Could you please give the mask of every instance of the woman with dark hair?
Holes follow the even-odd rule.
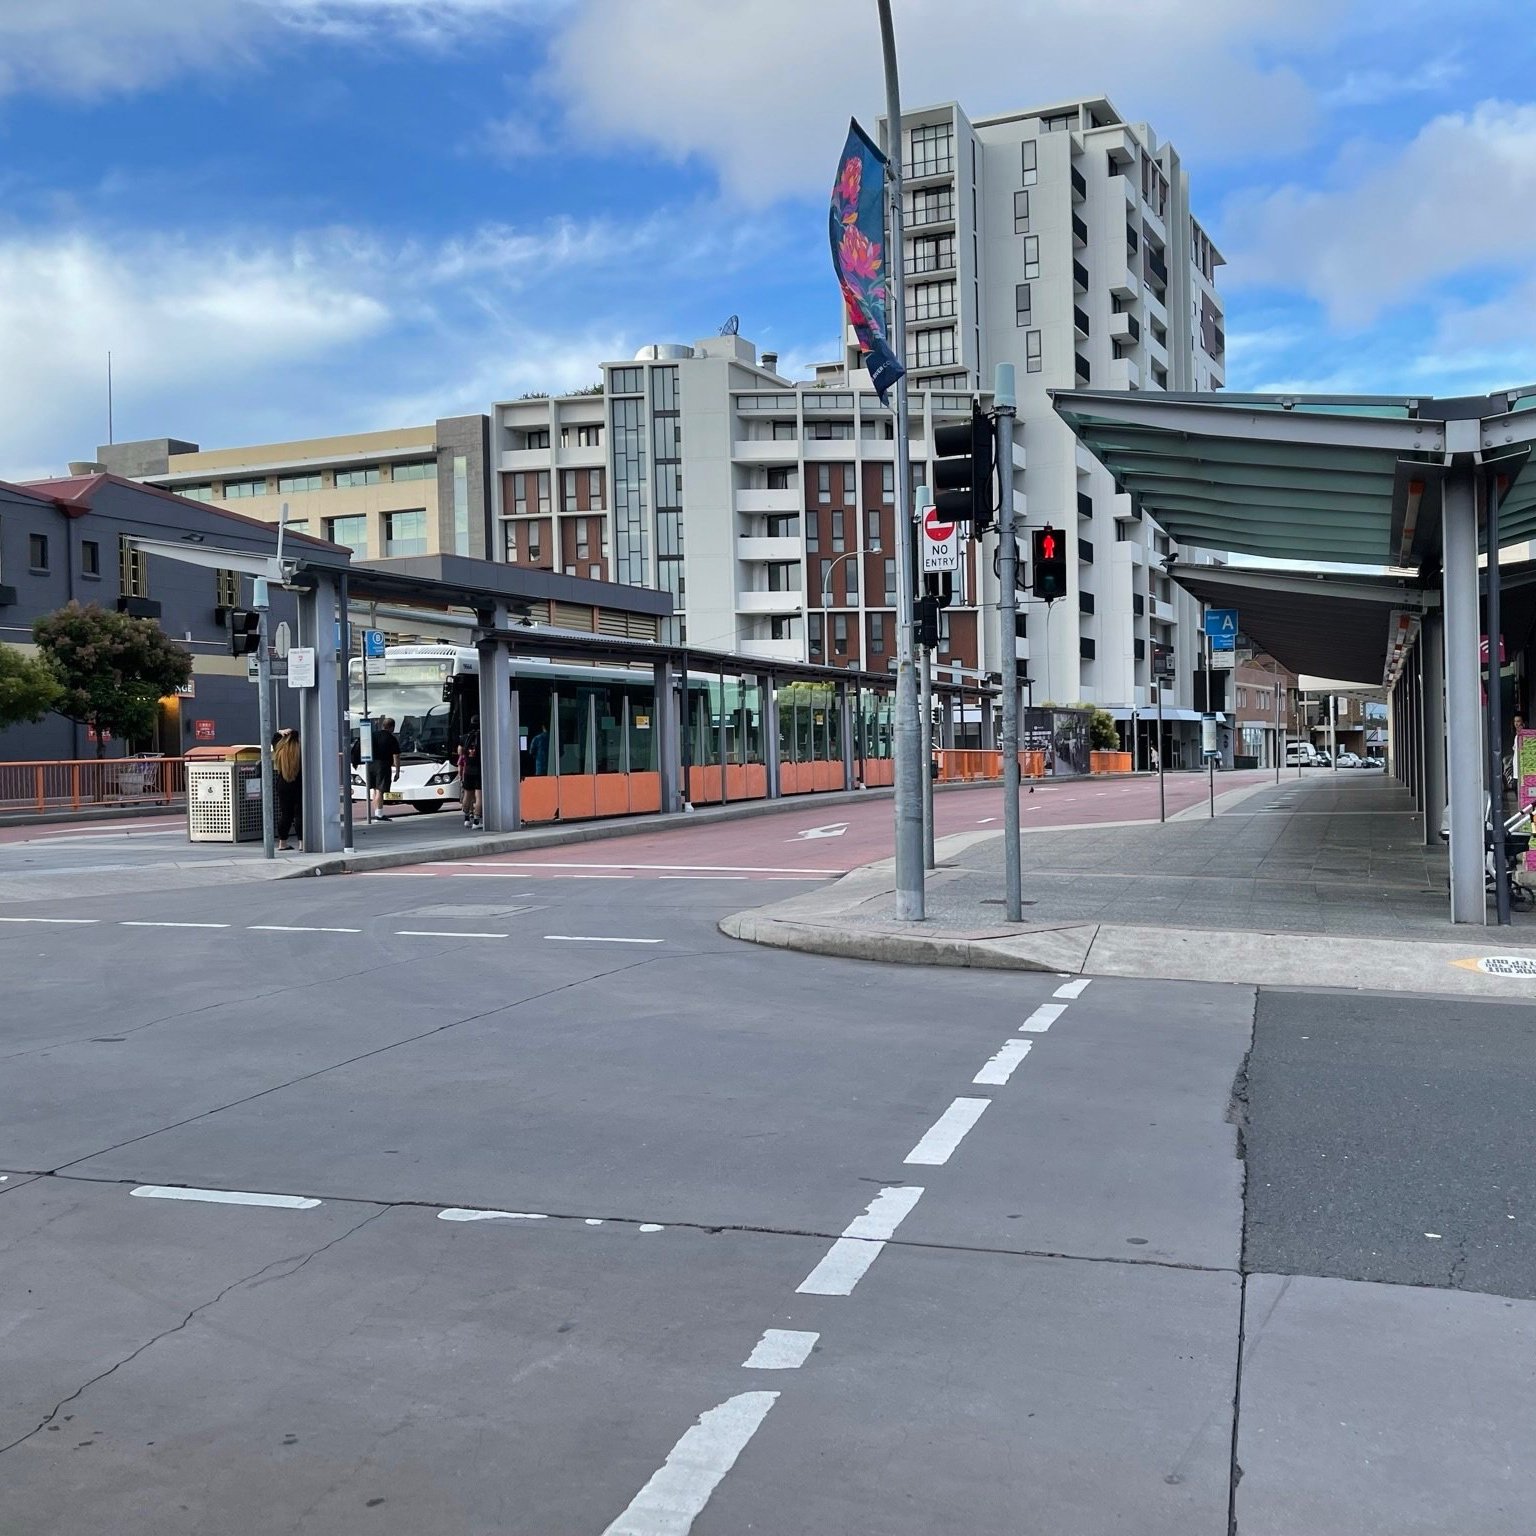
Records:
[[[275,801],[276,845],[278,849],[297,851],[302,845],[302,752],[298,732],[292,728],[284,727],[277,732],[272,749],[273,783]],[[297,839],[290,846],[290,837]]]

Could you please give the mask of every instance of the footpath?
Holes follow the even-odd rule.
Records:
[[[1014,925],[1003,920],[1004,846],[1000,831],[973,832],[940,840],[920,924],[897,920],[893,860],[869,864],[824,887],[723,919],[721,931],[742,940],[790,949],[884,962],[1041,971],[1088,975],[1480,996],[1512,1000],[1536,997],[1536,916],[1516,912],[1511,928],[1453,929],[1448,920],[1448,860],[1443,846],[1426,847],[1407,792],[1380,775],[1313,773],[1244,786],[1217,797],[1215,818],[1201,805],[1166,822],[1026,830],[1021,839],[1025,921]]]

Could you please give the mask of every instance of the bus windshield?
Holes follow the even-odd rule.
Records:
[[[451,669],[447,663],[427,660],[413,661],[390,660],[386,676],[367,678],[367,714],[376,721],[388,716],[396,721],[395,729],[403,756],[423,756],[447,760],[450,748],[450,704],[442,698]],[[354,658],[350,670],[352,708],[355,714],[362,714],[364,693],[361,663]]]

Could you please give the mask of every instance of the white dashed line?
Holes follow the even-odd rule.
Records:
[[[359,934],[362,930],[356,928],[336,927],[273,925],[250,925],[248,931],[260,931],[294,933],[330,933]]]
[[[973,1079],[973,1083],[980,1085],[1005,1085],[1017,1067],[1033,1048],[1030,1041],[1014,1039],[1008,1041],[1001,1050],[988,1061]]]
[[[438,1219],[453,1222],[472,1222],[494,1220],[539,1221],[548,1219],[546,1214],[458,1208],[448,1208],[438,1212]]]
[[[766,1330],[742,1368],[774,1370],[797,1369],[806,1361],[819,1338],[819,1333],[770,1328]]]
[[[230,925],[226,923],[210,922],[182,922],[135,920],[125,920],[119,925],[135,927],[189,929],[227,929]]]
[[[630,874],[598,873],[577,873],[572,878],[579,880],[630,880],[636,877]]]
[[[505,939],[509,937],[508,933],[422,930],[395,930],[396,936],[416,936],[473,939]]]
[[[882,1189],[863,1214],[852,1222],[797,1290],[798,1294],[829,1295],[848,1295],[871,1266],[904,1218],[914,1207],[924,1191],[921,1186],[896,1186]]]
[[[664,940],[656,938],[635,938],[604,936],[578,936],[555,934],[544,935],[546,941],[562,942],[631,944],[648,945],[663,944]]]
[[[662,880],[711,881],[745,881],[749,876],[738,874],[663,874],[658,877]]]
[[[1090,983],[1091,978],[1081,977],[1066,983],[1054,991],[1053,996],[1057,998],[1074,999],[1080,997]]]
[[[665,1230],[664,1226],[660,1224],[650,1223],[643,1223],[639,1225],[638,1230],[643,1233],[651,1233]]]
[[[602,1536],[685,1536],[717,1487],[765,1419],[779,1394],[775,1392],[753,1392],[736,1395],[706,1413],[681,1437],[660,1469],[654,1474],[623,1513],[605,1531]]]
[[[964,1137],[974,1126],[991,1103],[991,1099],[962,1097],[955,1099],[903,1161],[907,1164],[938,1166],[946,1163]]]
[[[303,1210],[315,1208],[323,1202],[317,1199],[288,1195],[206,1189],[146,1185],[134,1188],[130,1193],[135,1197]]]
[[[1042,1033],[1048,1031],[1051,1026],[1066,1010],[1066,1004],[1048,1003],[1040,1006],[1024,1021],[1018,1027],[1021,1032]]]
[[[96,919],[80,919],[37,917],[9,917],[0,917],[0,922],[11,923],[77,925],[86,925],[95,924],[101,921]]]

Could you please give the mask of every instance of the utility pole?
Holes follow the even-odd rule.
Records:
[[[913,535],[915,511],[911,493],[909,398],[905,374],[896,383],[895,453],[897,620],[897,675],[894,733],[896,913],[899,920],[920,921],[925,916],[922,787],[928,768],[920,756],[919,707],[914,662],[914,607],[915,593]],[[902,149],[903,129],[896,50],[890,0],[877,0],[883,55],[887,121],[888,205],[886,253],[886,287],[892,349],[899,360],[905,358],[904,288],[904,239]]]
[[[922,770],[921,782],[923,859],[925,871],[936,869],[933,814],[933,740],[932,681],[933,653],[928,645],[918,643],[920,742]],[[931,493],[928,486],[918,486],[915,492],[915,505],[920,511],[930,505]]]
[[[1005,363],[995,369],[996,458],[999,495],[997,518],[1000,541],[1000,596],[998,605],[1002,686],[1002,765],[1007,921],[1022,922],[1022,907],[1017,640],[1017,549],[1014,522],[1012,456],[1013,425],[1016,413],[1015,367]]]
[[[263,846],[265,859],[275,859],[274,815],[272,782],[271,671],[268,644],[269,591],[267,578],[255,577],[253,581],[253,606],[258,616],[257,676]],[[238,805],[235,813],[238,820]]]

